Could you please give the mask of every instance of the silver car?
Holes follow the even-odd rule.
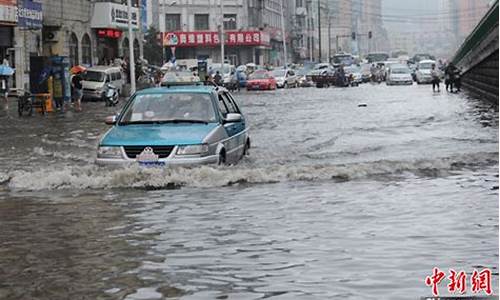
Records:
[[[277,69],[272,72],[272,74],[275,78],[277,82],[277,87],[280,88],[285,88],[296,87],[298,86],[298,82],[297,77],[294,72],[293,70],[287,69]]]

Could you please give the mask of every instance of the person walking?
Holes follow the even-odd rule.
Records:
[[[440,92],[440,79],[439,74],[440,76],[439,70],[437,69],[435,64],[432,64],[431,68],[431,72],[432,82],[433,92],[436,92],[436,86],[437,88],[437,92]]]
[[[72,79],[73,102],[75,106],[75,110],[79,112],[83,111],[82,110],[81,106],[81,102],[83,95],[83,87],[82,83],[83,79],[81,75],[81,72],[79,72],[74,75]]]
[[[216,71],[216,75],[215,73],[213,80],[214,78],[214,82],[215,84],[220,86],[222,83],[222,76],[221,76],[219,71]]]
[[[445,81],[446,87],[447,92],[448,90],[449,87],[449,92],[453,92],[453,88],[455,83],[455,68],[453,63],[451,62],[450,62],[445,69],[445,77],[448,81],[448,83],[447,85]]]
[[[8,83],[8,77],[6,76],[0,76],[0,98],[6,103],[4,104],[8,104],[8,94],[9,90]]]

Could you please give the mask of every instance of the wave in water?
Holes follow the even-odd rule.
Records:
[[[281,165],[272,165],[264,167],[253,167],[247,164],[219,168],[205,166],[191,169],[177,168],[173,169],[143,168],[136,166],[118,169],[111,169],[95,166],[70,166],[58,168],[54,167],[31,171],[15,171],[8,173],[0,173],[0,184],[8,186],[10,190],[29,191],[71,189],[102,189],[125,188],[164,189],[184,186],[199,187],[210,187],[225,186],[243,183],[248,184],[258,184],[297,181],[318,181],[325,180],[344,181],[374,177],[402,175],[409,173],[418,176],[429,176],[434,177],[445,176],[456,170],[473,169],[480,166],[494,165],[498,164],[498,153],[479,153],[472,155],[466,155],[428,160],[406,161],[381,161],[336,165],[297,165],[293,166]]]

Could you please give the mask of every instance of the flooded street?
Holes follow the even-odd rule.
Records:
[[[252,143],[251,155],[235,166],[188,169],[108,169],[94,164],[98,140],[109,129],[102,121],[117,108],[105,108],[103,103],[84,103],[84,112],[18,118],[14,101],[6,110],[0,111],[0,259],[0,299],[267,299],[417,299],[432,293],[423,281],[434,268],[464,270],[469,276],[474,269],[490,268],[493,273],[493,292],[498,293],[498,108],[460,94],[433,94],[429,86],[392,87],[364,84],[357,88],[301,89],[234,93],[250,122]],[[439,291],[446,296],[444,284]]]

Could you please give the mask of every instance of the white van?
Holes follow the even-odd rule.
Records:
[[[121,69],[117,67],[103,66],[96,66],[88,69],[83,75],[83,79],[82,83],[83,87],[83,98],[88,99],[102,99],[105,91],[105,84],[110,83],[115,86],[120,94],[123,89],[124,82],[122,74]]]

